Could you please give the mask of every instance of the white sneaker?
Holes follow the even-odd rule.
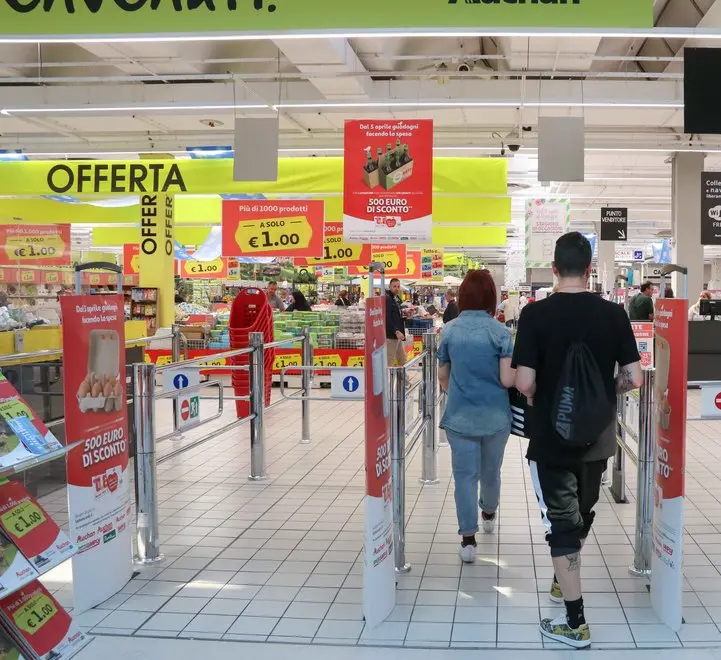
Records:
[[[496,514],[487,514],[483,511],[481,516],[482,520],[482,526],[485,533],[489,534],[494,532],[496,523]]]
[[[464,563],[473,563],[476,561],[477,547],[476,545],[467,545],[465,546],[461,546],[459,553],[460,557]]]
[[[579,628],[573,629],[569,626],[566,613],[565,612],[554,619],[542,619],[540,626],[540,631],[542,635],[552,640],[566,644],[575,648],[588,648],[591,644],[591,636],[590,629],[587,623],[582,624]]]

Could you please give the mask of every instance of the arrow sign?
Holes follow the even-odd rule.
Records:
[[[600,224],[601,222],[600,241],[626,241],[628,234],[628,208],[604,207],[601,210]]]
[[[352,393],[358,390],[359,385],[359,381],[356,377],[352,376],[347,376],[343,381],[343,387],[346,392]]]
[[[175,388],[179,390],[188,387],[189,383],[188,377],[184,374],[176,374],[173,380],[173,384]]]

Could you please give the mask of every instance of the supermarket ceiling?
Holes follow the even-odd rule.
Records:
[[[631,242],[658,240],[670,234],[671,174],[667,158],[676,149],[707,151],[707,166],[721,169],[721,136],[683,135],[682,53],[684,45],[717,45],[721,36],[721,0],[655,0],[654,31],[617,37],[601,31],[541,37],[528,33],[463,36],[333,35],[326,38],[114,42],[101,40],[63,43],[0,42],[0,150],[19,151],[31,158],[129,158],[154,151],[186,159],[191,148],[232,145],[234,118],[279,116],[281,157],[338,155],[342,152],[344,119],[432,117],[435,123],[435,148],[438,156],[490,156],[519,144],[520,148],[509,160],[509,193],[513,198],[515,237],[520,240],[524,199],[529,196],[564,195],[571,197],[573,226],[591,231],[603,204],[629,207]],[[586,129],[586,182],[541,186],[537,181],[537,118],[545,116],[584,116]]]

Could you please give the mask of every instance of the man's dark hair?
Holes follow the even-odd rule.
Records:
[[[651,281],[647,281],[642,284],[641,283],[640,291],[643,293],[647,292],[648,290],[652,289],[653,285]]]
[[[554,264],[560,277],[579,277],[583,275],[590,266],[592,259],[592,250],[590,242],[579,232],[569,232],[560,237],[556,242],[554,254]]]
[[[389,282],[389,286],[395,282],[400,282],[399,278],[395,278],[394,276]]]

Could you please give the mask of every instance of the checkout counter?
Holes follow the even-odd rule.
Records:
[[[704,381],[708,380],[721,381],[721,300],[701,300],[700,314],[709,320],[689,321],[689,340],[688,381]]]
[[[18,354],[18,346],[23,354],[47,351],[47,355],[0,362],[0,370],[23,397],[31,408],[48,426],[61,443],[65,445],[63,382],[63,369],[61,360],[62,340],[61,326],[38,326],[32,329],[0,332],[0,358]],[[52,461],[23,472],[20,476],[29,492],[36,497],[40,497],[65,485],[65,461]],[[144,360],[144,348],[147,342],[142,341],[136,345],[127,342],[146,339],[146,325],[144,320],[125,322],[126,348],[126,378],[130,378],[130,365]],[[134,435],[132,405],[128,406],[130,446],[134,447]]]

